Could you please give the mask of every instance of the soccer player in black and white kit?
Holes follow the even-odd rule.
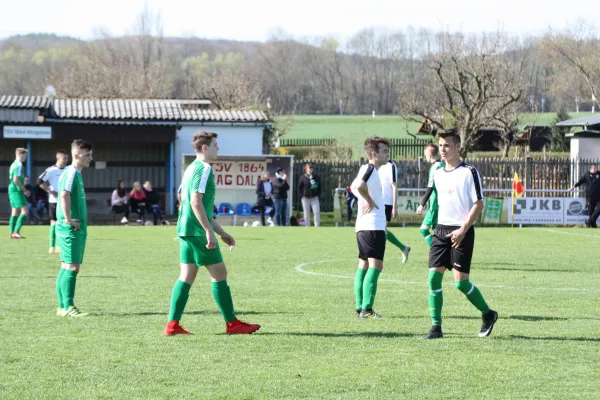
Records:
[[[69,161],[69,155],[65,150],[61,149],[56,152],[56,164],[46,169],[39,178],[40,183],[39,187],[48,192],[49,206],[50,227],[49,236],[49,254],[59,253],[59,249],[56,245],[56,234],[55,230],[57,221],[56,220],[56,215],[58,198],[59,196],[57,192],[58,188],[59,179],[65,171],[65,168]]]
[[[397,216],[397,198],[398,194],[397,175],[397,166],[393,160],[390,160],[379,168],[378,171],[382,185],[383,199],[385,206],[385,214],[387,223]],[[386,239],[391,243],[402,251],[402,264],[407,262],[410,250],[410,246],[405,245],[388,229],[386,229]]]
[[[478,288],[469,281],[471,263],[474,246],[475,232],[473,225],[483,209],[483,195],[480,175],[476,169],[460,160],[459,153],[461,146],[460,136],[455,130],[439,133],[439,147],[445,166],[435,171],[433,178],[433,184],[437,190],[439,207],[438,224],[435,229],[429,255],[429,307],[432,324],[431,330],[422,339],[435,339],[443,337],[441,316],[443,303],[442,284],[443,275],[447,268],[452,270],[456,286],[481,313],[483,322],[479,333],[480,337],[490,336],[499,313],[490,309]]]
[[[351,190],[358,199],[358,208],[355,228],[359,253],[359,262],[354,285],[356,300],[356,315],[360,318],[382,318],[373,309],[379,275],[383,268],[383,262],[386,244],[386,220],[381,182],[378,171],[388,160],[389,143],[385,138],[373,137],[365,140],[364,147],[369,163],[361,167],[357,176],[351,186]]]

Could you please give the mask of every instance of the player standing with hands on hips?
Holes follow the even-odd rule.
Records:
[[[483,194],[480,176],[476,169],[460,160],[459,151],[461,147],[461,138],[454,129],[439,134],[439,147],[445,166],[435,171],[433,177],[433,186],[437,190],[439,207],[438,224],[435,229],[429,255],[429,308],[432,324],[430,331],[422,339],[433,339],[442,338],[442,309],[443,301],[442,286],[443,274],[447,269],[452,270],[456,286],[482,314],[482,325],[479,333],[480,337],[490,336],[499,313],[490,309],[479,290],[469,279],[475,236],[474,224],[483,209]]]

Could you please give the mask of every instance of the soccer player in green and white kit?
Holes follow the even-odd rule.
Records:
[[[424,152],[426,159],[431,165],[429,172],[429,178],[426,193],[416,211],[417,215],[421,215],[428,200],[430,201],[430,207],[424,219],[420,228],[420,232],[429,247],[431,247],[432,239],[432,234],[429,229],[434,229],[437,225],[439,207],[437,199],[437,191],[433,184],[433,176],[436,170],[445,167],[444,161],[440,161],[439,149],[437,145],[430,143],[425,148]]]
[[[92,160],[92,151],[93,147],[91,143],[78,139],[71,144],[72,163],[60,177],[57,190],[59,198],[56,216],[56,235],[62,264],[56,283],[56,288],[59,307],[56,314],[65,317],[83,317],[89,315],[79,311],[74,304],[74,298],[77,275],[83,260],[87,236],[87,208],[85,192],[81,172],[84,168],[89,167]]]
[[[17,148],[15,152],[16,154],[16,160],[11,164],[9,172],[9,183],[8,192],[11,209],[10,225],[10,238],[17,239],[23,238],[20,234],[20,230],[28,214],[27,197],[31,193],[25,188],[24,183],[25,173],[23,169],[23,164],[27,157],[27,150],[24,148]]]
[[[248,324],[237,319],[234,309],[230,289],[227,283],[227,272],[215,233],[232,249],[235,245],[235,239],[225,232],[218,222],[212,218],[216,188],[216,184],[210,162],[216,160],[218,152],[217,133],[200,131],[194,135],[192,145],[197,155],[196,160],[187,167],[182,179],[181,198],[177,228],[180,245],[180,261],[181,273],[173,289],[168,322],[163,335],[191,334],[181,326],[180,322],[189,296],[189,292],[198,272],[199,266],[204,266],[208,271],[212,279],[212,294],[225,321],[227,334],[249,334],[258,330],[260,325]]]

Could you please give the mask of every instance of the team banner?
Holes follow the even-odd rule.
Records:
[[[483,224],[499,224],[501,220],[502,213],[503,207],[503,198],[486,198],[485,206],[483,214]]]
[[[217,187],[224,188],[256,188],[259,178],[266,169],[266,162],[258,161],[216,161],[211,163]]]

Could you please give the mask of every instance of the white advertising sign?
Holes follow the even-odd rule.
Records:
[[[515,199],[514,204],[514,216],[511,216],[512,211],[512,207],[509,207],[509,223],[512,222],[520,224],[563,224],[565,215],[564,208],[564,198],[549,198],[527,197],[523,198]],[[509,203],[510,205],[510,198],[508,198]]]
[[[3,133],[3,139],[52,139],[52,128],[43,126],[4,126]]]

